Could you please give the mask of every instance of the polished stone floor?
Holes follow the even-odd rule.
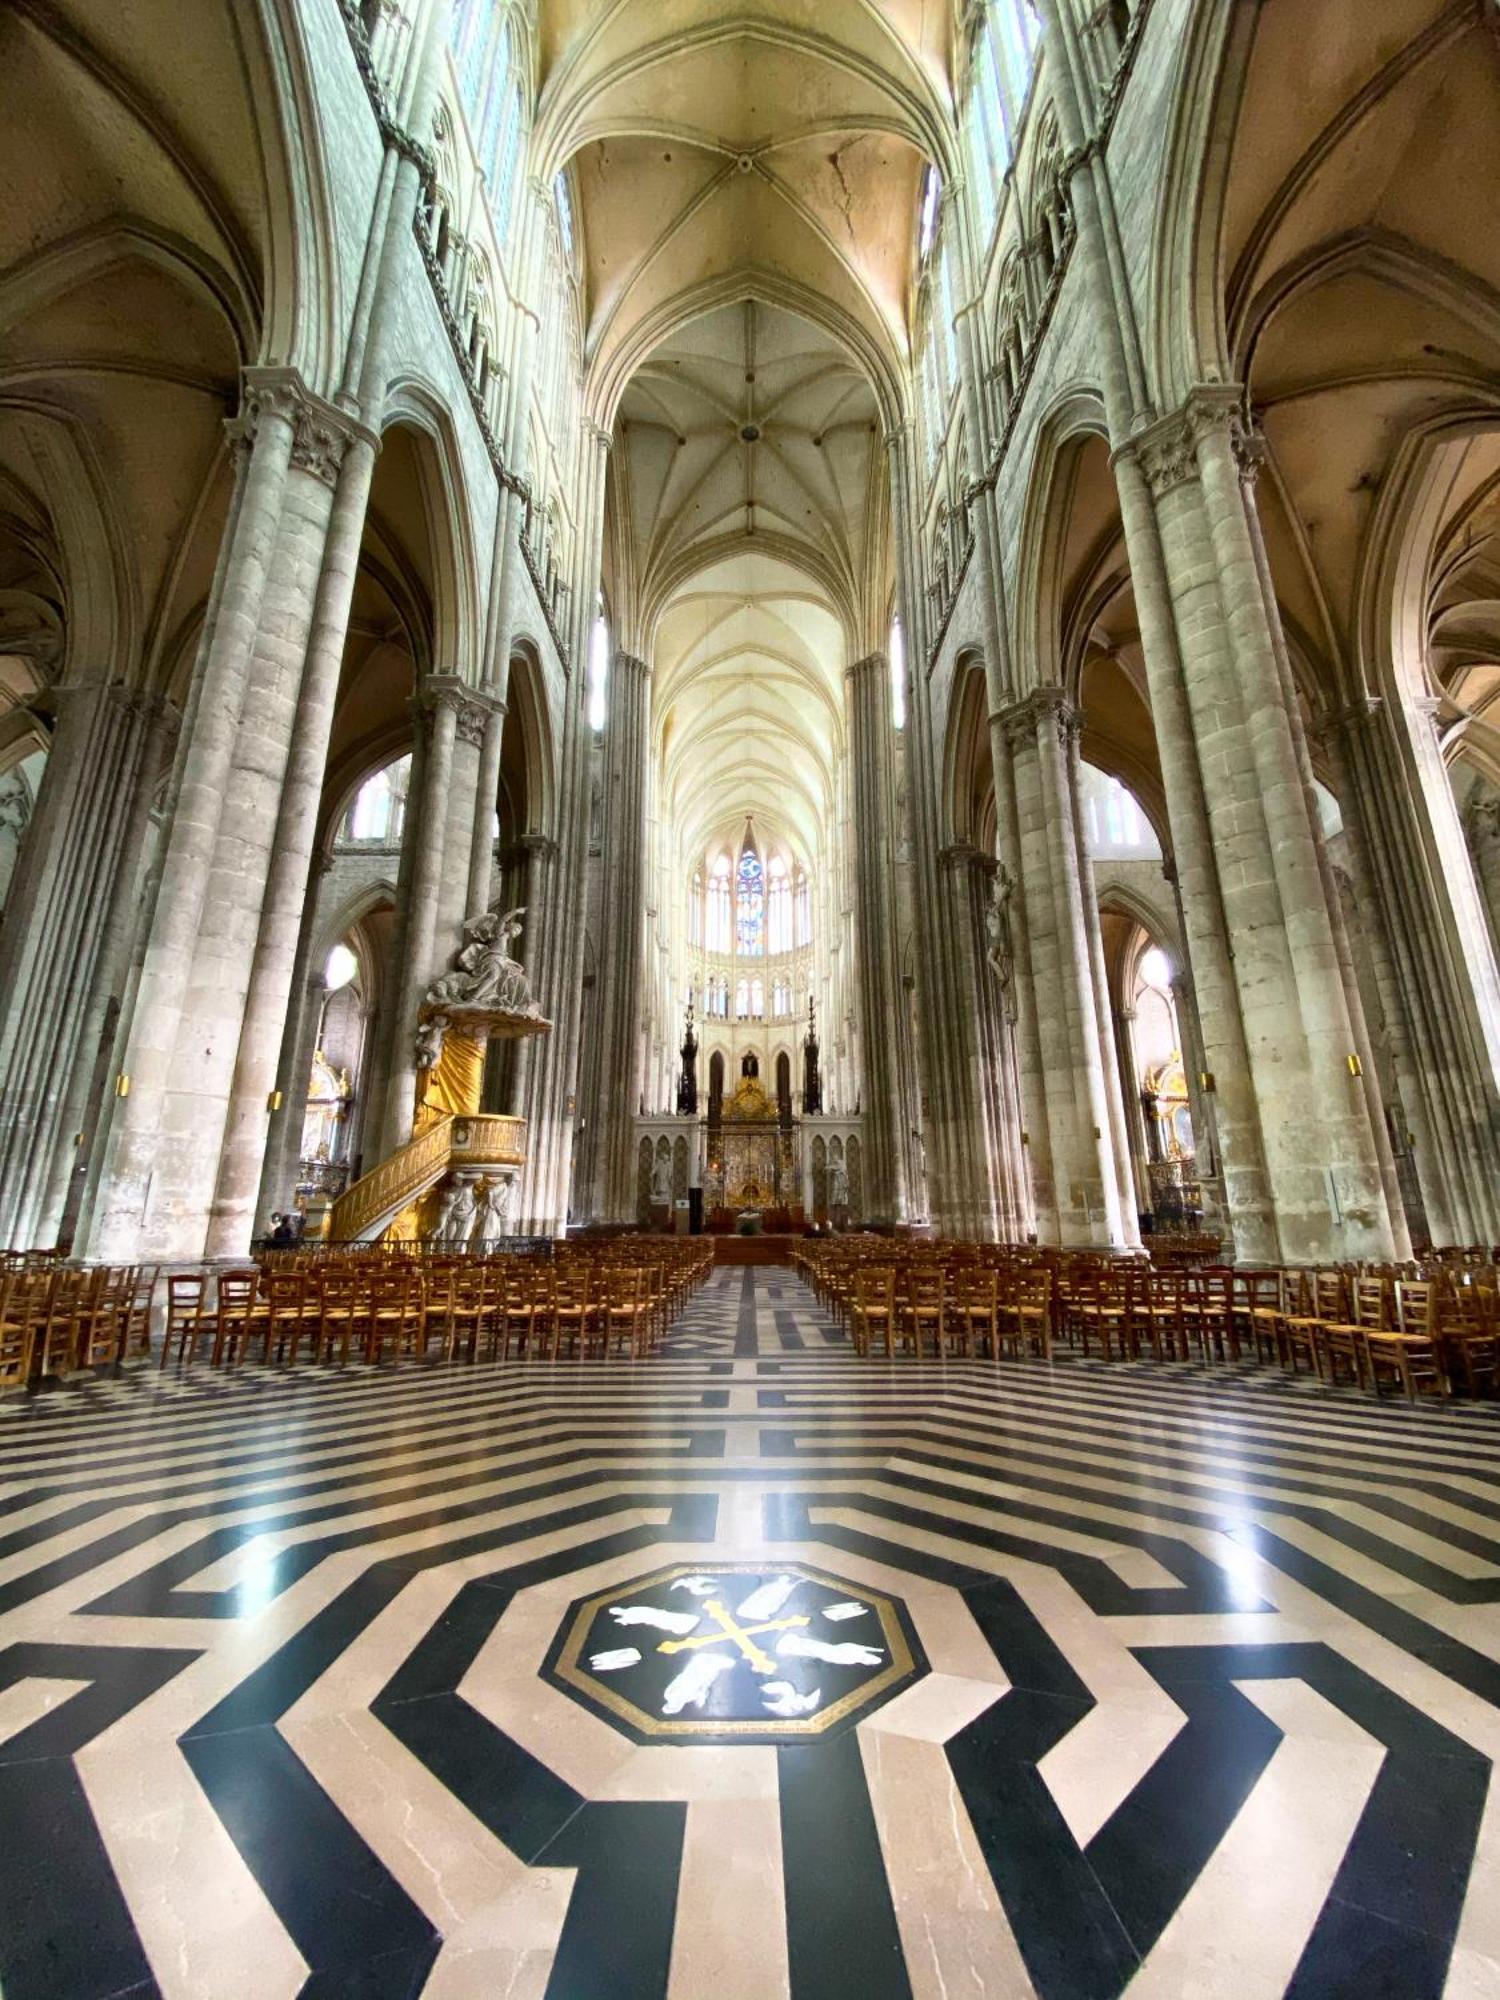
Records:
[[[1500,1996],[1500,1800],[1489,1784],[1500,1733],[1500,1422],[1489,1408],[1410,1409],[1230,1371],[858,1361],[788,1271],[718,1270],[653,1363],[135,1377],[82,1384],[0,1408],[0,1990],[7,2000],[105,2000],[105,1996],[650,1996],[708,2000],[1161,1996]]]

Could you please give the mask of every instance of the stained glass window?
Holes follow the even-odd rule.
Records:
[[[755,849],[747,844],[740,860],[737,885],[737,949],[742,956],[761,956],[764,950],[765,893],[762,865]]]

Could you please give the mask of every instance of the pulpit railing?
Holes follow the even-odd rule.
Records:
[[[332,1240],[348,1242],[364,1240],[435,1185],[452,1168],[518,1167],[524,1164],[527,1128],[525,1119],[492,1114],[447,1114],[426,1127],[348,1189],[333,1203],[328,1222]]]

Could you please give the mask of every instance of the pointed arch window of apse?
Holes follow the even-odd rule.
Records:
[[[596,733],[602,732],[605,724],[610,646],[610,634],[603,601],[601,596],[591,634],[588,676],[588,720],[590,728]]]
[[[904,637],[900,612],[893,614],[890,628],[888,648],[893,726],[898,730],[904,729],[906,715],[906,666]]]

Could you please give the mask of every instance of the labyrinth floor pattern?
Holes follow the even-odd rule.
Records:
[[[274,1996],[677,1996],[689,2000],[1174,1996],[1500,1996],[1500,1797],[1489,1784],[1500,1735],[1500,1424],[1491,1410],[1389,1408],[1256,1375],[1081,1365],[859,1363],[789,1273],[717,1271],[655,1362],[134,1377],[76,1385],[0,1411],[0,1987],[6,2000]],[[652,1735],[673,1700],[697,1736]]]

